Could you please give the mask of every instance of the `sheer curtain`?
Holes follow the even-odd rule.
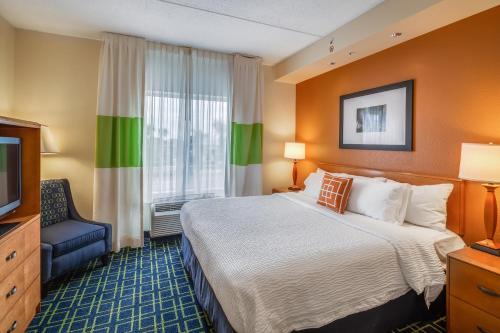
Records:
[[[144,128],[143,146],[144,178],[144,201],[147,206],[156,199],[174,196],[183,196],[193,194],[212,194],[224,197],[226,180],[228,176],[229,162],[228,157],[231,115],[232,77],[232,55],[208,51],[198,50],[148,42],[146,54]]]

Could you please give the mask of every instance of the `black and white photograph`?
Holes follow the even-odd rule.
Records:
[[[356,114],[357,120],[356,131],[357,133],[370,132],[386,132],[386,114],[387,104],[382,105],[372,106],[368,107],[358,108]]]
[[[405,151],[412,151],[413,109],[413,80],[410,80],[340,96],[339,148],[347,149],[388,150]]]

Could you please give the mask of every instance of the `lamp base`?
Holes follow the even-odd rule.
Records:
[[[293,186],[289,186],[288,189],[290,191],[299,191],[302,189],[298,186],[294,185]]]
[[[494,240],[488,239],[487,239],[471,244],[471,248],[485,252],[496,256],[500,256],[500,243],[496,243]]]

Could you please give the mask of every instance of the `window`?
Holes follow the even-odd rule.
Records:
[[[154,48],[150,49],[150,56],[146,65],[146,83],[144,129],[144,159],[145,187],[152,199],[183,195],[202,194],[213,194],[217,196],[224,196],[228,164],[230,125],[230,105],[231,87],[230,82],[231,58],[223,54],[204,51],[191,51],[180,48],[155,44]]]

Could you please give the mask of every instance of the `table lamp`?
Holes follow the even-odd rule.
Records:
[[[297,177],[297,161],[305,159],[305,144],[296,142],[285,142],[285,148],[284,157],[293,160],[293,171],[292,175],[293,179],[293,186],[290,186],[288,189],[292,191],[299,191],[301,188],[296,185]]]
[[[497,206],[495,194],[496,188],[500,186],[500,145],[488,144],[483,144],[463,143],[462,145],[459,178],[472,181],[483,182],[482,186],[486,188],[486,197],[484,209],[484,223],[486,231],[486,239],[472,244],[472,248],[493,254],[500,257],[500,243],[495,242],[494,239],[497,221]]]
[[[42,125],[41,128],[41,154],[47,155],[59,153],[59,149],[53,136],[48,126]]]

